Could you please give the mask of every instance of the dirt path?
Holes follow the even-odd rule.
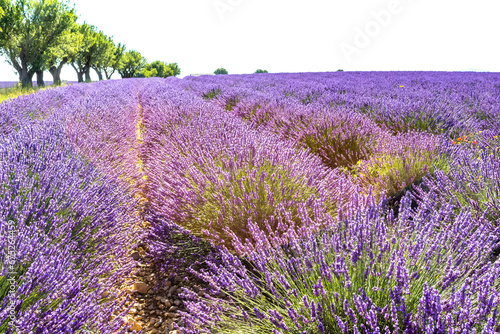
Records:
[[[178,290],[181,285],[181,274],[172,280],[164,273],[157,269],[152,257],[148,253],[148,245],[143,241],[130,255],[137,264],[137,272],[129,278],[120,289],[127,293],[117,302],[122,302],[128,294],[129,298],[120,312],[116,312],[115,317],[120,315],[128,328],[128,332],[154,333],[178,334],[174,324],[179,322],[181,316],[176,312],[184,307],[177,294]],[[136,165],[139,172],[142,176],[134,196],[139,204],[135,212],[136,226],[146,237],[150,224],[145,219],[149,206],[147,176],[144,170],[143,158],[141,154],[145,132],[143,108],[139,103],[136,120],[136,148],[137,156]],[[121,314],[129,310],[126,314]]]

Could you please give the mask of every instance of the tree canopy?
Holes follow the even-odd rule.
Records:
[[[266,70],[258,69],[254,72],[257,73],[268,73],[268,71]]]
[[[146,64],[144,68],[136,73],[134,77],[158,77],[165,78],[171,76],[176,76],[180,74],[180,70],[177,63],[172,63],[168,64],[164,62],[160,61],[155,61],[151,63]]]
[[[218,68],[215,72],[214,70],[214,74],[219,75],[228,74],[228,71],[226,69],[222,68]]]
[[[4,14],[4,12],[2,8],[0,6],[0,20]],[[2,30],[0,26],[0,28],[0,33]]]
[[[123,54],[117,67],[117,69],[122,78],[132,78],[138,72],[143,69],[146,65],[146,59],[137,51],[132,50]]]

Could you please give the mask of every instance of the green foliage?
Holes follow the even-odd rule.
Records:
[[[228,74],[228,71],[226,69],[222,68],[218,68],[218,69],[214,71],[214,74],[219,75]]]
[[[146,65],[146,59],[137,51],[132,50],[123,54],[120,60],[118,67],[118,71],[122,78],[132,78],[135,74],[143,69]]]
[[[247,229],[249,220],[256,223],[265,232],[267,221],[273,232],[277,231],[276,221],[269,223],[269,216],[279,217],[276,207],[282,205],[286,208],[291,203],[305,202],[319,197],[317,189],[313,186],[308,185],[306,181],[300,177],[291,177],[289,171],[285,170],[278,166],[267,163],[257,166],[251,164],[237,169],[229,169],[230,158],[215,163],[217,167],[222,171],[229,173],[229,177],[221,174],[219,178],[220,182],[208,182],[201,187],[187,171],[186,175],[194,189],[198,192],[201,200],[190,207],[185,209],[192,213],[189,220],[181,223],[197,235],[203,235],[203,229],[208,231],[225,242],[226,247],[231,248],[232,238],[226,231],[229,230],[242,240],[251,239],[251,234]],[[290,212],[290,219],[296,223],[295,227],[300,227],[301,223],[297,207],[292,206],[287,208]],[[314,218],[312,209],[307,213]],[[204,173],[203,167],[199,167],[199,172]]]
[[[173,76],[177,76],[181,74],[181,71],[177,63],[169,63],[168,65],[172,71],[173,72]]]
[[[134,74],[134,77],[139,78],[160,77],[159,76],[156,68],[153,68],[149,67],[149,69],[147,64],[144,68]]]
[[[0,8],[0,20],[5,13],[1,7]],[[2,30],[0,26],[0,28],[0,33]]]
[[[268,71],[266,70],[258,69],[254,72],[257,73],[268,73]]]
[[[212,89],[206,93],[205,92],[202,96],[202,98],[207,99],[205,100],[216,98],[214,97],[218,96],[222,91],[223,90],[214,88]]]
[[[145,65],[145,67],[139,71],[135,73],[134,77],[141,77],[145,78],[152,77],[159,77],[164,78],[172,76],[180,75],[180,70],[177,63],[172,63],[168,64],[164,62],[160,61],[155,61]]]
[[[359,160],[368,158],[371,154],[376,143],[375,136],[366,130],[362,129],[357,129],[355,125],[347,119],[332,119],[326,122],[321,119],[313,117],[299,119],[278,125],[276,126],[283,128],[279,131],[286,134],[303,133],[296,138],[300,144],[310,149],[312,153],[319,155],[326,166],[332,168],[340,167],[349,168]]]
[[[0,301],[5,300],[10,291],[12,282],[14,282],[14,288],[16,292],[21,285],[23,281],[25,281],[26,274],[29,268],[29,265],[22,266],[18,265],[15,271],[15,275],[10,276],[0,276]],[[22,293],[19,297],[22,302],[21,310],[25,310],[36,303],[40,301],[44,301],[49,295],[49,293],[40,291],[43,289],[39,286],[28,295]],[[0,333],[7,332],[10,319],[8,318],[2,323],[0,323]],[[52,302],[52,306],[56,306],[62,301],[56,300]]]
[[[411,148],[407,148],[404,152],[396,154],[385,154],[375,155],[365,160],[359,160],[352,170],[354,177],[354,181],[362,185],[367,189],[373,187],[375,195],[379,198],[381,194],[386,194],[387,197],[391,197],[397,194],[414,183],[419,181],[425,176],[429,174],[434,174],[434,164],[441,169],[446,168],[447,160],[433,151],[428,151]]]

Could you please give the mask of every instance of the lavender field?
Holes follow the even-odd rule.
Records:
[[[348,333],[500,333],[500,223],[500,73],[391,72],[338,72],[320,73],[229,75],[115,80],[53,88],[0,103],[0,333],[176,333]],[[140,301],[150,299],[155,313],[144,314]],[[148,278],[140,275],[142,268],[151,264],[155,269]]]

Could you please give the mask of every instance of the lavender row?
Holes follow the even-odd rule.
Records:
[[[2,230],[0,244],[2,251],[0,256],[2,291],[0,318],[1,330],[11,334],[15,328],[21,332],[45,333],[70,333],[86,330],[93,332],[115,332],[123,325],[118,321],[107,321],[117,307],[114,301],[118,292],[114,289],[132,268],[126,252],[133,246],[136,233],[132,229],[130,210],[134,202],[115,181],[105,177],[92,165],[76,153],[64,134],[64,128],[56,121],[47,121],[36,125],[26,125],[18,131],[2,139],[0,144],[1,214],[0,229]]]
[[[40,190],[37,182],[29,181],[24,190],[33,193],[36,198],[43,197],[53,210],[42,216],[40,225],[33,228],[37,236],[41,233],[40,228],[47,233],[56,233],[56,236],[39,241],[32,235],[28,237],[27,246],[47,250],[48,254],[58,251],[67,259],[57,268],[53,262],[42,267],[39,260],[31,268],[37,273],[47,272],[31,287],[38,298],[27,314],[18,313],[15,318],[19,326],[52,332],[72,332],[83,329],[93,332],[115,332],[121,328],[120,317],[111,322],[109,317],[121,306],[116,304],[117,288],[124,277],[130,274],[129,252],[142,237],[136,228],[138,203],[131,197],[143,186],[142,174],[138,165],[139,154],[138,125],[140,121],[140,108],[137,96],[139,81],[130,81],[78,85],[40,92],[2,104],[1,114],[7,121],[4,127],[5,140],[15,145],[29,129],[46,130],[51,134],[44,134],[41,146],[34,146],[31,152],[20,151],[18,159],[34,159],[25,170],[18,167],[17,171],[31,176],[32,165],[39,165],[42,160],[45,174],[44,185]],[[23,195],[10,188],[4,188],[15,201],[20,201]],[[67,239],[81,234],[83,239],[77,242],[77,247],[70,242],[65,249]],[[61,181],[64,185],[59,196],[51,196],[51,191],[57,194]],[[65,217],[58,220],[57,229],[52,224],[53,217]],[[51,318],[45,323],[39,319],[39,315]],[[58,286],[51,287],[50,281],[61,282]],[[54,265],[54,276],[47,276],[51,270]],[[70,177],[75,172],[81,180]],[[47,293],[38,294],[38,288]],[[30,294],[21,297],[30,300]],[[4,305],[12,305],[6,299]],[[58,297],[68,295],[67,299]]]
[[[117,180],[128,187],[130,193],[134,193],[144,186],[140,165],[140,135],[138,127],[142,121],[140,112],[141,108],[137,94],[141,84],[141,80],[126,80],[115,82],[101,82],[90,85],[74,85],[68,88],[72,90],[85,86],[85,93],[78,98],[73,98],[62,106],[57,112],[57,116],[64,125],[64,130],[67,137],[79,154],[85,157],[103,173],[112,179]]]

